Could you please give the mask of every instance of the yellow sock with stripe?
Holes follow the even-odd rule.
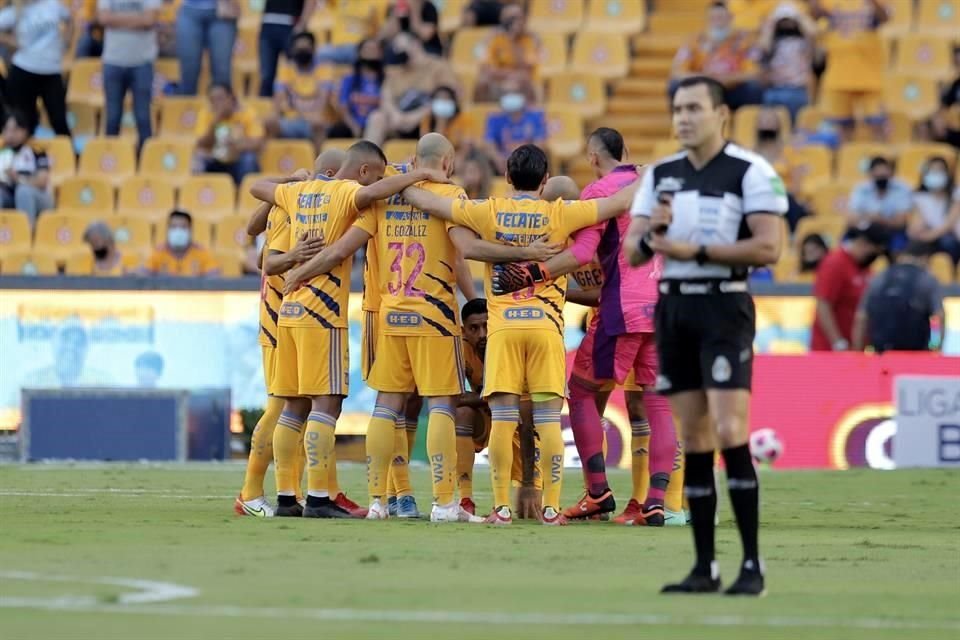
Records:
[[[394,433],[394,449],[389,471],[387,496],[403,497],[412,494],[409,467],[409,456],[408,443],[405,419],[401,416],[395,424]]]
[[[458,488],[461,499],[472,499],[473,481],[473,472],[475,457],[475,450],[473,438],[473,426],[456,424],[455,429],[456,436],[457,470]]]
[[[683,497],[685,457],[682,442],[678,441],[673,467],[668,486],[664,498],[664,508],[670,511],[679,512],[684,509],[684,497]]]
[[[394,453],[394,448],[396,424],[401,417],[399,413],[391,409],[377,405],[374,409],[367,431],[366,438],[368,489],[371,500],[385,498],[391,461]]]
[[[630,420],[631,430],[631,463],[633,488],[631,498],[641,504],[645,502],[649,486],[649,445],[651,434],[649,422],[644,418],[643,420]]]
[[[505,506],[509,507],[510,503],[513,457],[513,444],[514,434],[519,426],[519,410],[515,408],[507,408],[491,407],[492,422],[488,448],[489,460],[494,501],[494,508]]]
[[[433,488],[434,502],[441,506],[446,506],[454,501],[457,465],[457,448],[455,426],[455,416],[451,405],[437,404],[430,407],[428,415],[427,438],[427,451],[431,469]]]
[[[244,482],[241,492],[241,500],[247,501],[264,495],[264,479],[267,470],[274,457],[273,450],[273,435],[284,405],[284,400],[280,398],[268,397],[263,413],[252,433],[250,451],[246,468]]]
[[[564,446],[561,428],[560,409],[533,408],[533,422],[539,436],[541,462],[544,466],[543,481],[543,499],[542,503],[544,508],[551,507],[560,513],[560,501],[562,486]]]
[[[335,438],[336,418],[328,414],[317,411],[311,411],[308,417],[304,440],[307,462],[307,490],[308,503],[310,498],[330,498],[329,487],[329,469],[335,446]]]
[[[275,472],[278,496],[294,497],[298,493],[297,488],[299,481],[297,462],[298,456],[298,447],[302,450],[302,438],[303,424],[298,416],[291,413],[283,412],[278,420],[273,439],[273,444],[275,463]]]
[[[411,422],[405,419],[405,424],[407,444],[407,454],[408,460],[412,458],[412,453],[416,443],[418,423],[417,421]]]

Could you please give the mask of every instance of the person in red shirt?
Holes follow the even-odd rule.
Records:
[[[816,315],[813,327],[811,350],[816,351],[844,351],[850,348],[854,319],[858,306],[867,286],[871,264],[884,252],[889,239],[888,233],[881,225],[867,224],[851,229],[842,245],[828,254],[817,269],[813,290],[816,301]]]

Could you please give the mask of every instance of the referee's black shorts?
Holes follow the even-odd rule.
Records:
[[[753,349],[755,331],[755,307],[751,294],[744,292],[730,292],[699,295],[661,294],[654,315],[659,364],[660,368],[656,388],[663,395],[703,389],[751,389]]]

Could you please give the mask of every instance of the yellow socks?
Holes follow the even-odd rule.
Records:
[[[264,495],[263,481],[267,470],[274,457],[273,450],[273,438],[275,429],[284,405],[284,400],[280,398],[268,397],[263,413],[252,434],[250,451],[243,486],[241,490],[241,500],[249,500]]]
[[[311,411],[308,418],[304,439],[304,445],[307,461],[307,474],[308,496],[319,497],[330,497],[329,488],[329,469],[331,460],[335,461],[334,455],[336,418],[328,414],[316,411]]]
[[[467,498],[472,499],[473,477],[473,472],[475,457],[475,450],[473,438],[473,424],[463,425],[457,424],[455,428],[456,438],[457,470],[458,488],[461,499]],[[471,418],[474,412],[470,411]]]
[[[513,458],[513,437],[519,425],[519,412],[518,408],[502,407],[491,407],[492,422],[488,448],[494,503],[494,508],[510,505],[511,477]]]
[[[564,444],[561,430],[560,409],[537,408],[535,404],[533,415],[534,425],[540,438],[540,447],[541,463],[543,467],[543,508],[551,507],[560,512],[560,497],[562,486]]]
[[[427,451],[431,469],[434,500],[436,504],[443,506],[453,502],[455,490],[457,462],[457,448],[455,428],[455,420],[453,409],[447,404],[435,404],[430,407],[429,412],[427,432]]]
[[[394,453],[395,431],[396,423],[401,417],[399,413],[391,409],[377,405],[374,409],[366,434],[366,448],[368,471],[368,490],[371,500],[382,498],[386,495],[390,463]]]
[[[649,422],[644,418],[643,420],[630,420],[632,434],[631,443],[632,474],[633,490],[631,498],[642,504],[645,502],[649,486],[649,444],[651,435]]]
[[[412,494],[409,469],[409,459],[408,442],[405,419],[401,416],[396,423],[394,430],[393,456],[391,460],[388,480],[387,495],[400,497]]]
[[[277,426],[273,435],[273,446],[275,462],[275,472],[278,496],[296,496],[299,479],[297,466],[298,446],[302,442],[301,437],[303,425],[299,417],[291,413],[283,412],[277,422]],[[302,450],[303,446],[298,447]]]
[[[670,511],[679,512],[683,510],[684,506],[683,490],[684,482],[684,453],[682,441],[678,441],[673,468],[664,498],[664,508]]]

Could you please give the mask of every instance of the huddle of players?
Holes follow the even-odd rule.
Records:
[[[656,394],[643,394],[638,385],[652,385],[656,372],[649,315],[656,300],[657,262],[638,270],[626,269],[621,249],[638,170],[626,163],[622,136],[602,128],[591,135],[587,149],[599,179],[580,195],[570,179],[548,179],[545,153],[531,144],[518,149],[508,161],[508,177],[516,196],[469,202],[461,188],[449,184],[454,153],[449,141],[435,133],[420,139],[413,167],[393,167],[374,144],[362,140],[344,154],[322,153],[314,180],[302,174],[254,184],[251,192],[265,203],[252,217],[250,233],[268,232],[263,264],[261,341],[270,400],[254,434],[246,481],[234,508],[243,514],[318,517],[417,517],[407,467],[418,398],[428,406],[427,448],[433,483],[432,520],[479,522],[471,496],[473,453],[488,444],[495,504],[487,523],[510,524],[509,490],[512,480],[542,487],[542,507],[535,492],[521,490],[521,510],[549,525],[565,524],[569,518],[599,517],[616,509],[603,469],[601,413],[613,384],[634,378],[628,392],[635,457],[635,492],[619,522],[658,526],[684,520],[676,481],[672,509],[663,509],[677,445],[669,410]],[[379,392],[367,433],[369,509],[362,509],[338,490],[333,432],[348,385],[347,303],[352,255],[366,244],[362,365],[366,381]],[[567,296],[566,273],[586,284],[600,284],[600,294],[570,291],[570,298],[600,305],[576,359],[570,382],[570,401],[576,441],[584,467],[587,491],[577,504],[561,512],[559,503],[563,462],[560,413],[566,392],[562,307]],[[486,301],[477,298],[463,258],[487,262]],[[272,457],[276,462],[278,501],[275,512],[263,497],[263,475]],[[471,301],[462,312],[468,345],[462,345],[454,282]],[[305,464],[308,490],[303,503],[297,494]],[[646,449],[651,449],[649,487],[644,466]],[[572,247],[551,257],[576,233]],[[462,500],[453,498],[458,481]],[[465,394],[465,377],[474,392]]]

